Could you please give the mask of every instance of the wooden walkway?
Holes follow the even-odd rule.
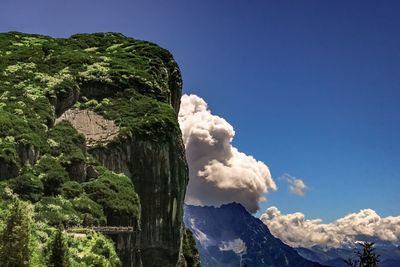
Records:
[[[99,232],[105,234],[114,234],[131,233],[135,232],[133,227],[113,226],[101,226],[97,227],[84,227],[68,228],[67,227],[66,232],[71,233],[85,233],[89,231],[94,231]]]

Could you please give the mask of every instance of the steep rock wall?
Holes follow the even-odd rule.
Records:
[[[89,152],[99,161],[108,168],[116,172],[123,172],[132,178],[135,185],[136,190],[140,197],[142,209],[141,220],[140,245],[142,256],[143,266],[175,266],[179,257],[182,234],[182,208],[187,180],[187,167],[182,142],[180,136],[172,133],[167,139],[161,143],[152,141],[140,140],[127,140],[126,142],[112,148],[100,149],[94,149]]]

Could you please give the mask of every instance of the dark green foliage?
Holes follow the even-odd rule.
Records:
[[[113,247],[112,241],[97,233],[92,231],[92,232],[87,233],[86,237],[77,239],[78,238],[68,238],[68,246],[70,250],[70,258],[71,266],[96,267],[118,267],[122,265]]]
[[[131,180],[126,176],[122,174],[116,174],[102,167],[97,167],[97,171],[99,172],[99,177],[92,181],[83,184],[85,191],[90,198],[102,206],[103,206],[109,224],[112,222],[116,224],[125,224],[129,225],[134,220],[139,218],[139,210],[140,208],[138,196],[135,191]]]
[[[1,242],[0,251],[0,266],[20,267],[29,266],[31,258],[30,244],[31,234],[31,224],[27,205],[17,199],[15,199],[12,204],[10,211],[10,214],[6,220],[6,225],[1,234],[0,238]]]
[[[44,195],[49,196],[54,196],[60,194],[62,185],[68,178],[68,174],[56,158],[48,155],[44,155],[40,160],[34,167],[35,172],[38,176],[42,174],[43,176],[44,191]]]
[[[67,67],[74,79],[67,79],[52,90],[48,90],[48,97],[54,96],[61,91],[70,91],[75,85],[84,88],[98,82],[107,83],[116,88],[137,88],[140,92],[166,100],[168,99],[169,79],[167,69],[171,66],[172,57],[169,52],[154,44],[125,37],[121,34],[113,33],[81,34],[73,36],[69,39],[53,39],[45,36],[25,34],[14,32],[0,34],[0,49],[2,60],[0,64],[0,73],[4,71],[9,65],[13,65],[17,62],[30,62],[35,64],[35,71],[55,75]],[[8,76],[6,80],[12,84],[17,82],[24,78],[29,78],[29,82],[38,86],[43,86],[45,81],[27,73],[17,73],[16,77]],[[88,75],[80,74],[96,63],[101,63],[109,69],[105,80],[104,72],[94,71]]]
[[[82,224],[82,216],[74,207],[70,200],[65,199],[60,196],[56,197],[45,197],[40,200],[35,206],[35,218],[37,221],[41,221],[45,222],[50,225],[56,227],[62,225],[65,227],[69,227],[76,226]]]
[[[78,211],[81,215],[83,221],[83,225],[86,226],[101,225],[105,225],[106,223],[106,218],[104,214],[103,209],[101,205],[95,202],[85,195],[76,198],[72,200],[72,203],[76,211]]]
[[[68,261],[68,249],[66,245],[63,235],[62,229],[61,225],[57,230],[51,244],[50,250],[51,252],[49,259],[48,264],[49,267],[67,267],[69,266]]]
[[[177,117],[174,109],[168,104],[156,101],[155,99],[141,95],[132,90],[127,90],[123,93],[119,93],[113,98],[105,99],[96,106],[95,111],[107,118],[115,121],[120,128],[122,136],[139,136],[143,138],[158,140],[165,138],[167,133],[173,132],[179,129],[176,117]]]
[[[62,161],[65,165],[73,161],[84,161],[86,157],[85,154],[85,139],[83,135],[78,133],[76,129],[67,121],[62,121],[53,127],[48,133],[48,137],[51,143],[54,143],[50,149],[52,155],[57,156],[62,155]]]
[[[32,201],[30,202],[35,202],[39,201],[43,194],[44,188],[43,184],[38,175],[35,175],[32,170],[28,170],[23,172],[24,173],[9,182],[12,190],[17,194],[18,194],[21,199]]]
[[[73,199],[80,196],[84,192],[83,188],[81,184],[75,181],[68,181],[64,183],[61,189],[61,195],[67,199]]]
[[[200,257],[198,252],[196,248],[196,244],[191,231],[189,229],[185,228],[183,237],[183,241],[182,248],[184,257],[187,263],[187,267],[199,267],[201,266],[200,261]]]
[[[44,98],[37,99],[37,102],[26,100],[16,92],[12,91],[8,91],[3,93],[2,97],[0,99],[0,103],[2,103],[2,112],[0,112],[0,137],[13,136],[16,143],[28,143],[33,145],[36,147],[44,147],[45,126],[42,124],[48,121],[46,117],[43,121],[39,116],[43,113],[50,113],[51,109],[48,102],[44,103]],[[34,114],[35,110],[31,108],[42,104],[47,106],[49,110],[43,111],[39,107],[35,109],[39,112]]]
[[[351,259],[345,260],[345,263],[350,267],[378,267],[379,265],[379,258],[380,256],[375,253],[374,243],[365,241],[365,242],[361,243],[362,249],[362,251],[358,251],[354,253],[357,255],[357,260],[353,260]]]

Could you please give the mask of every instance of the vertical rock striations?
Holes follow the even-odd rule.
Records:
[[[44,185],[44,191],[38,187],[25,187],[25,191],[36,189],[33,199],[31,192],[24,193],[29,201],[40,203],[42,198],[64,198],[61,201],[74,203],[83,196],[100,205],[103,210],[97,214],[86,214],[81,206],[75,207],[78,218],[73,223],[79,225],[104,224],[105,219],[98,218],[103,212],[108,225],[134,226],[134,233],[109,234],[114,241],[124,266],[167,266],[185,265],[181,252],[183,203],[188,177],[188,172],[182,140],[177,118],[180,102],[182,83],[179,69],[170,53],[154,44],[137,40],[115,33],[79,34],[66,39],[57,39],[44,36],[11,32],[0,34],[0,149],[0,180],[4,180],[17,190],[16,183],[28,175],[37,175],[36,182]],[[62,178],[51,182],[57,188],[49,187],[47,175],[55,165]],[[53,163],[45,168],[41,166],[48,161]],[[128,188],[132,193],[123,193]]]

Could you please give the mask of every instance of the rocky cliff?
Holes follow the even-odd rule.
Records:
[[[42,213],[35,218],[51,225],[62,223],[67,227],[99,225],[130,226],[134,229],[133,233],[112,236],[124,266],[166,266],[186,265],[181,250],[183,231],[182,225],[183,203],[188,177],[187,166],[177,118],[179,109],[182,83],[179,69],[170,53],[154,44],[129,38],[117,33],[81,34],[65,39],[11,32],[0,34],[0,177],[2,187],[9,187],[24,200],[32,202],[38,210],[56,206],[64,212],[74,212],[75,217],[58,217],[53,214]],[[79,202],[84,198],[86,206]]]

